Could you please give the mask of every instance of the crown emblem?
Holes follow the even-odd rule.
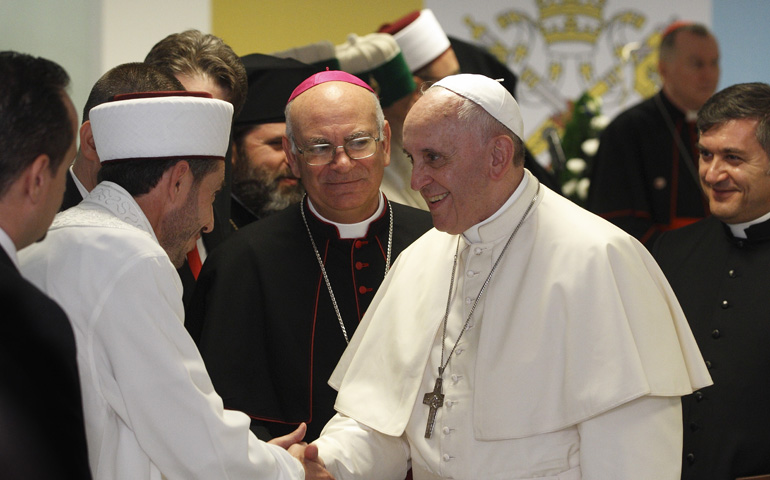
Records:
[[[595,43],[603,28],[603,9],[607,0],[535,0],[539,11],[539,28],[547,44],[551,45],[556,43],[569,42],[582,42],[591,44]]]

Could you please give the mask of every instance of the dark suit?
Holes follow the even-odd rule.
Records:
[[[0,474],[1,478],[48,479],[91,479],[88,460],[74,335],[66,315],[58,305],[21,276],[4,249],[0,248],[0,301],[3,311],[0,323],[0,465],[6,465]]]
[[[767,399],[770,394],[770,221],[750,227],[745,240],[735,238],[724,224],[712,217],[683,228],[662,234],[653,247],[653,253],[675,292],[687,318],[715,384],[683,398],[684,440],[683,479],[733,480],[737,477],[770,474],[770,410]]]
[[[242,202],[233,195],[231,203],[231,212],[230,223],[233,230],[238,230],[260,219],[260,218],[249,209],[242,204]]]
[[[587,208],[628,232],[649,247],[660,233],[704,217],[708,214],[707,203],[702,193],[697,174],[698,153],[696,148],[697,136],[694,123],[688,123],[684,115],[660,91],[653,97],[643,101],[618,115],[601,134],[599,149],[594,159]],[[684,146],[689,150],[684,156],[668,126],[665,115],[670,119]]]

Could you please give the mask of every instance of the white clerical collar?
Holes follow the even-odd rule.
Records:
[[[383,195],[380,191],[378,208],[373,215],[361,222],[350,224],[343,224],[332,221],[324,217],[317,211],[309,197],[308,198],[308,205],[312,213],[320,219],[335,226],[339,233],[340,239],[344,239],[361,238],[365,236],[371,223],[381,216],[385,206],[385,202],[383,200]]]
[[[698,111],[695,111],[689,110],[685,112],[686,121],[689,122],[693,122],[697,121],[697,119]]]
[[[69,169],[69,173],[71,176],[82,198],[84,198],[88,195],[89,191],[84,187],[82,183],[78,178],[76,174],[75,174],[72,166],[70,166]]]
[[[486,219],[470,228],[462,234],[469,243],[481,243],[481,238],[479,232],[480,227],[491,222],[498,217],[512,205],[514,204],[517,199],[521,196],[529,181],[528,175],[524,174],[521,182],[505,203],[492,215]]]
[[[17,269],[20,270],[18,260],[17,251],[14,243],[7,233],[0,227],[0,247],[3,248]]]
[[[770,220],[770,211],[764,215],[756,219],[747,222],[736,224],[727,224],[731,231],[734,237],[746,239],[747,237],[745,230],[751,226],[757,224]]]

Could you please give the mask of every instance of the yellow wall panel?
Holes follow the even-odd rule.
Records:
[[[390,22],[414,10],[421,9],[423,4],[422,0],[383,0],[379,1],[321,0],[212,0],[212,33],[224,39],[238,55],[273,52],[324,40],[328,40],[335,44],[344,43],[349,32],[363,35],[376,31],[381,24]]]

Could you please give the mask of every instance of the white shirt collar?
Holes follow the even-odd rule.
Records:
[[[308,204],[311,211],[317,217],[325,222],[335,225],[339,233],[340,239],[344,239],[361,238],[365,236],[368,230],[369,226],[375,219],[379,218],[383,211],[385,206],[382,193],[380,191],[379,200],[379,204],[377,209],[373,215],[361,222],[350,224],[343,224],[332,221],[324,217],[317,211],[309,197],[308,198]]]
[[[521,196],[529,181],[528,175],[524,175],[520,183],[505,203],[492,215],[486,219],[470,228],[462,234],[469,243],[481,243],[481,238],[479,232],[480,227],[491,222],[498,217],[512,205],[514,204],[517,199]]]
[[[16,248],[12,240],[4,230],[0,227],[0,247],[3,248],[17,269],[20,270]]]
[[[746,239],[747,237],[745,230],[751,226],[757,224],[770,220],[770,211],[764,215],[756,219],[747,222],[735,224],[727,224],[731,231],[734,237]]]
[[[72,166],[70,166],[69,169],[69,173],[71,176],[78,190],[81,195],[81,197],[85,198],[88,194],[88,190],[84,187],[82,183],[75,174]]]

